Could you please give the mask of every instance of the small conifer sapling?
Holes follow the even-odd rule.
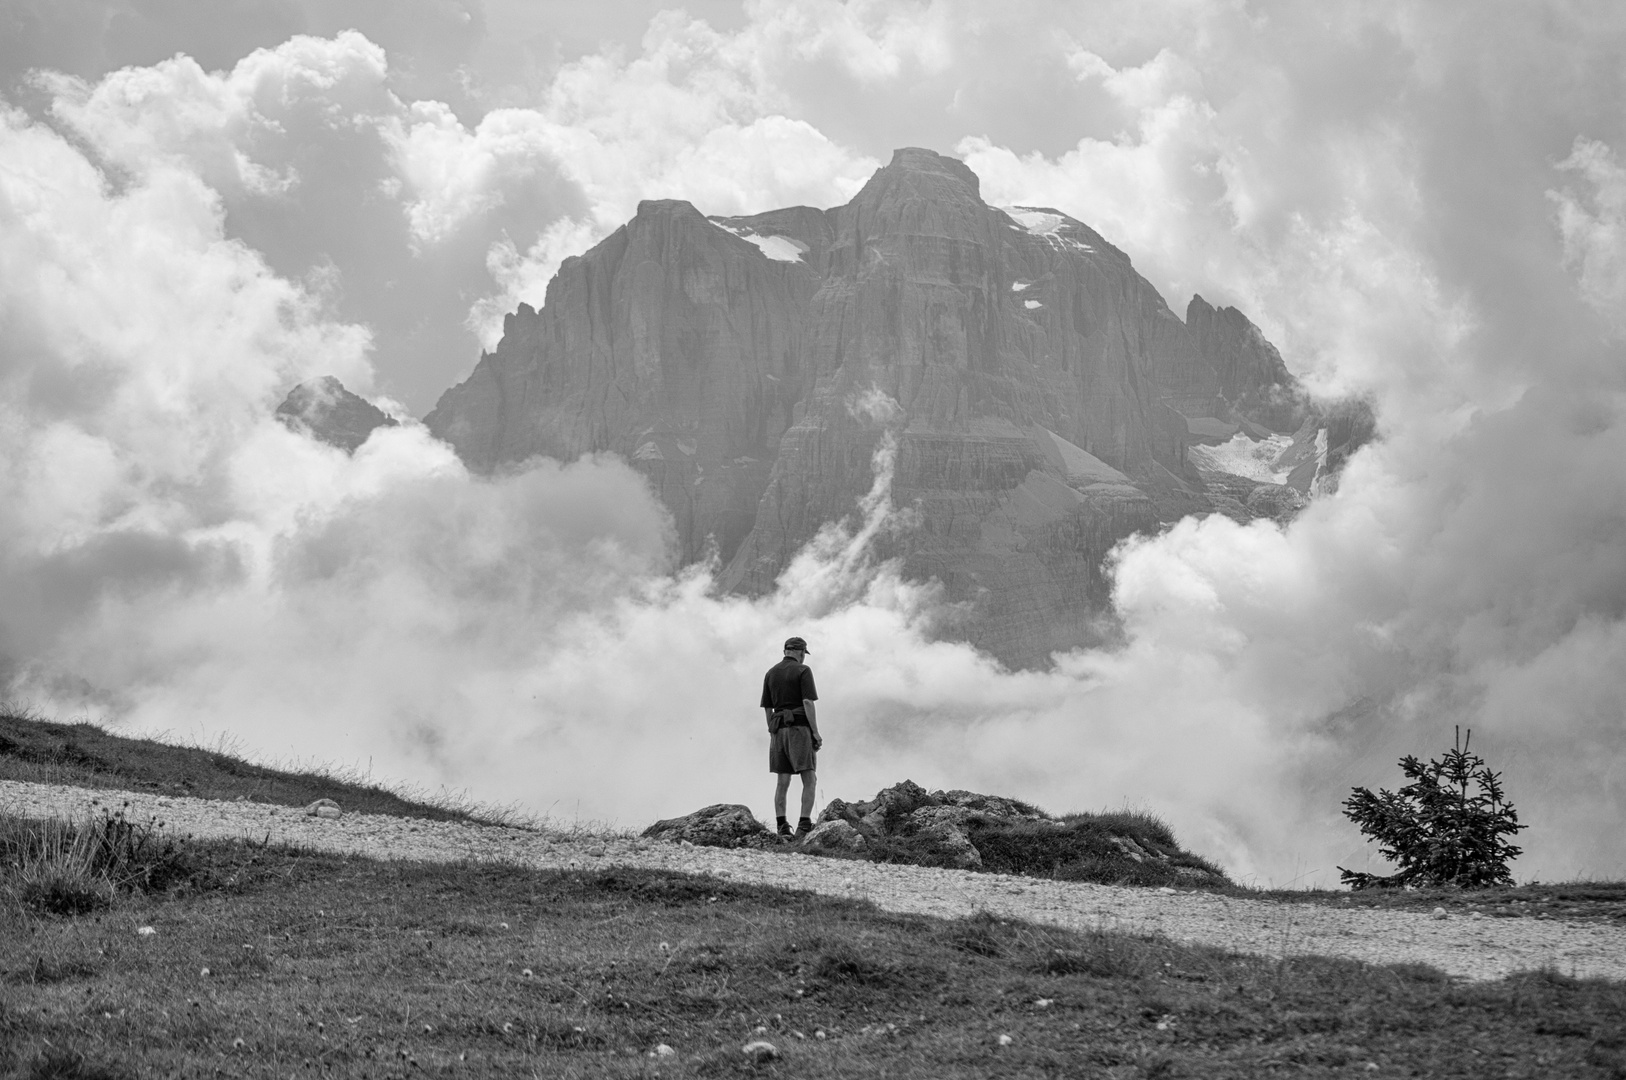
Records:
[[[1399,867],[1390,877],[1340,869],[1341,881],[1356,889],[1378,886],[1437,886],[1478,887],[1514,884],[1508,863],[1522,852],[1507,839],[1524,828],[1502,790],[1500,774],[1492,771],[1480,756],[1470,753],[1471,729],[1465,739],[1459,726],[1454,749],[1425,765],[1409,754],[1398,762],[1409,783],[1397,792],[1356,787],[1344,804],[1344,813],[1366,837],[1379,842],[1381,854]]]

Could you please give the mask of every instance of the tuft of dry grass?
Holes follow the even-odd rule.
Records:
[[[120,892],[163,890],[190,876],[182,842],[166,833],[163,823],[132,821],[123,807],[71,820],[60,818],[32,820],[0,812],[0,885],[25,908],[44,915],[68,916],[79,915],[109,907]]]

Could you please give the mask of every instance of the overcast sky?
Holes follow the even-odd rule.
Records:
[[[1065,809],[1145,800],[1237,869],[1281,880],[1364,857],[1325,792],[1393,778],[1394,757],[1440,747],[1460,722],[1498,751],[1531,822],[1524,873],[1626,874],[1626,628],[1626,230],[1626,17],[1617,3],[875,2],[626,3],[499,0],[0,0],[0,671],[16,697],[149,730],[233,736],[259,753],[386,762],[393,775],[546,805],[574,799],[601,816],[672,813],[731,794],[690,778],[660,792],[672,760],[653,753],[612,772],[590,765],[647,732],[614,657],[646,653],[695,764],[738,760],[739,801],[755,801],[755,749],[716,705],[788,623],[843,640],[819,655],[848,696],[847,798],[900,778],[1007,790]],[[517,302],[539,303],[554,267],[619,226],[642,198],[682,197],[714,215],[840,203],[904,144],[964,157],[991,202],[1055,205],[1124,248],[1178,311],[1192,292],[1245,309],[1316,393],[1370,397],[1385,437],[1353,462],[1342,487],[1287,528],[1206,519],[1124,547],[1115,566],[1124,649],[1065,658],[1049,675],[1011,675],[928,636],[932,599],[849,552],[811,552],[796,579],[758,605],[715,599],[702,576],[670,577],[665,520],[631,473],[612,460],[542,467],[525,476],[478,483],[418,428],[394,430],[351,459],[296,440],[265,418],[292,383],[327,372],[418,417],[469,370]],[[907,734],[922,704],[948,719],[929,750]]]

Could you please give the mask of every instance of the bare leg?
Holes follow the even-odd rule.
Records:
[[[810,769],[800,773],[802,784],[800,817],[810,819],[815,797],[815,771]],[[787,787],[789,777],[785,775],[784,779]]]
[[[782,818],[786,816],[786,810],[787,794],[792,774],[788,773],[777,773],[776,778],[776,788],[774,798],[775,817]],[[805,794],[803,801],[807,801]]]

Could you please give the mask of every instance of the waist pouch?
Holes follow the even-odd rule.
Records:
[[[787,710],[782,711],[776,710],[769,719],[768,726],[769,733],[773,734],[785,728],[800,727],[811,727],[806,714]]]

